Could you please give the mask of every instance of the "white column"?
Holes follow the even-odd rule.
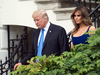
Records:
[[[0,0],[0,61],[1,59],[3,63],[5,60],[5,58],[8,54],[8,52],[7,47],[8,49],[7,44],[7,28],[2,25],[2,4],[3,0]]]

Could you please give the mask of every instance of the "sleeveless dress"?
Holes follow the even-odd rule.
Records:
[[[80,44],[80,43],[84,44],[88,44],[89,43],[85,41],[87,41],[87,37],[89,37],[89,34],[84,34],[78,37],[74,37],[72,34],[72,37],[73,45]],[[88,32],[90,27],[93,25],[90,25],[87,30],[86,32]]]

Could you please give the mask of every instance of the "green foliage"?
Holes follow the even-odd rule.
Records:
[[[15,71],[13,71],[9,74],[15,75],[13,74],[16,73],[22,72],[21,73],[16,75],[100,75],[100,28],[98,28],[95,33],[96,34],[91,34],[91,38],[90,36],[87,41],[90,44],[81,44],[75,45],[75,49],[71,48],[71,52],[67,52],[67,51],[62,53],[62,55],[58,56],[56,56],[53,54],[47,57],[45,56],[47,55],[45,55],[41,57],[37,57],[39,56],[34,57],[27,61],[30,64],[28,65],[22,65],[18,67],[20,68]],[[36,64],[36,59],[39,59],[39,62],[37,63]]]
[[[100,3],[100,0],[98,0],[99,1]]]

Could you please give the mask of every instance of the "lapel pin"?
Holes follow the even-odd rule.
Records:
[[[49,31],[50,33],[52,32],[50,31]]]

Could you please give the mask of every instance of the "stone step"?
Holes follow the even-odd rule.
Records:
[[[34,2],[38,3],[47,2],[57,2],[59,0],[34,0]]]
[[[58,7],[58,0],[34,0],[35,3],[37,3],[37,8],[39,9],[43,9],[47,10],[52,9],[55,7]]]
[[[59,20],[67,20],[72,19],[70,17],[72,13],[72,12],[75,8],[76,7],[72,7],[68,8],[55,8],[54,7],[53,12],[56,13],[56,19]]]
[[[69,7],[73,7],[77,5],[71,2],[72,1],[64,0],[60,0],[59,3],[59,7],[64,8]],[[95,1],[93,0],[91,0],[91,7],[94,8],[95,6]],[[89,7],[89,0],[86,0],[86,6]],[[80,3],[82,5],[84,5],[84,0],[81,0]],[[73,0],[77,3],[78,3],[78,0]],[[98,4],[99,6],[100,2],[97,2],[97,6]]]

